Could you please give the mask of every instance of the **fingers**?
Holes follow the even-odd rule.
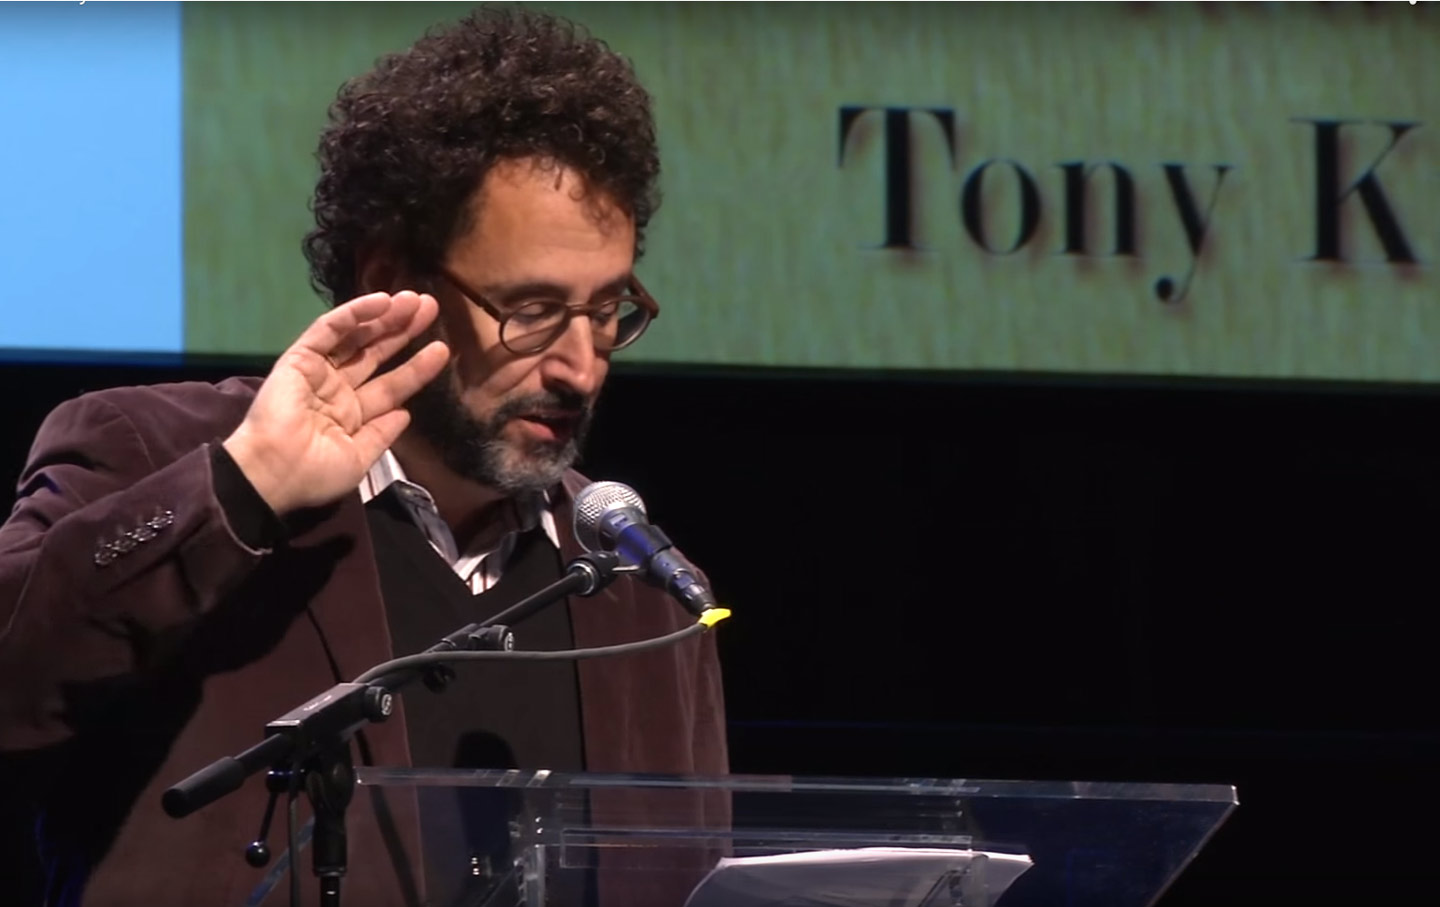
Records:
[[[381,376],[364,384],[356,390],[363,422],[367,424],[398,409],[416,392],[439,374],[449,359],[449,348],[442,341],[434,341],[417,352],[402,364]]]
[[[432,296],[406,291],[392,295],[374,294],[358,298],[337,308],[316,321],[296,342],[295,348],[302,348],[325,357],[333,367],[341,371],[352,386],[365,381],[379,366],[432,323],[438,311],[438,305]]]
[[[438,311],[438,305],[431,296],[405,293],[396,295],[391,309],[373,320],[361,324],[329,355],[333,366],[339,369],[351,386],[357,386],[370,378],[381,365],[388,361],[408,343],[432,324]]]
[[[293,345],[291,349],[305,349],[323,356],[328,356],[335,352],[342,342],[361,325],[382,315],[393,307],[393,297],[387,293],[372,293],[352,300],[333,309],[314,321],[300,336]]]

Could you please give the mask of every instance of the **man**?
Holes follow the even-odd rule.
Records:
[[[225,905],[245,903],[265,875],[240,857],[257,832],[266,797],[262,778],[179,822],[161,813],[160,793],[199,768],[258,742],[265,724],[320,692],[396,655],[408,654],[550,582],[580,549],[571,532],[571,500],[588,481],[572,469],[614,351],[636,340],[658,308],[631,273],[656,203],[658,161],[648,96],[625,61],[563,23],[537,14],[485,11],[424,39],[343,88],[321,141],[315,229],[305,242],[315,285],[338,304],[301,334],[264,379],[120,389],[87,395],[57,408],[40,430],[0,540],[0,748],[29,791],[48,905]],[[365,764],[509,767],[718,774],[727,770],[719,669],[708,635],[669,649],[563,667],[466,669],[443,696],[408,689],[399,714],[359,735],[354,757]],[[419,822],[414,801],[358,795],[351,807],[345,904],[420,904]],[[692,620],[660,592],[624,576],[597,596],[552,608],[515,629],[527,648],[592,647],[665,634]]]

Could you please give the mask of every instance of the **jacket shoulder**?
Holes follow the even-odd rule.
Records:
[[[79,441],[118,421],[123,421],[145,447],[150,459],[157,464],[172,460],[203,444],[223,439],[241,422],[262,382],[259,378],[239,377],[216,382],[181,382],[118,387],[89,392],[65,402],[50,413],[40,431],[36,444]]]

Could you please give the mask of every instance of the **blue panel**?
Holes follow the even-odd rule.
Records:
[[[0,272],[4,279],[0,307],[0,347],[179,352],[183,343],[183,307],[181,11],[178,3],[31,3],[0,3],[0,212]]]

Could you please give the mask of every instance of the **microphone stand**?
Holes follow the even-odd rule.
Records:
[[[265,840],[279,793],[303,789],[311,802],[314,819],[312,843],[313,870],[319,881],[321,907],[339,907],[341,881],[347,870],[346,810],[354,794],[356,779],[349,743],[354,734],[370,723],[385,721],[393,711],[394,693],[420,673],[429,688],[440,692],[455,675],[448,667],[435,665],[420,669],[393,672],[365,682],[339,684],[266,725],[266,739],[235,756],[223,757],[164,792],[161,807],[173,818],[183,818],[241,787],[245,779],[268,766],[267,788],[270,793],[258,838],[246,849],[245,860],[256,868],[267,864],[271,855]],[[620,557],[610,551],[585,552],[567,565],[565,575],[493,618],[461,628],[426,650],[426,654],[471,650],[513,650],[513,635],[500,619],[517,622],[569,594],[592,595],[613,580]],[[292,851],[290,873],[297,873],[297,855]]]

